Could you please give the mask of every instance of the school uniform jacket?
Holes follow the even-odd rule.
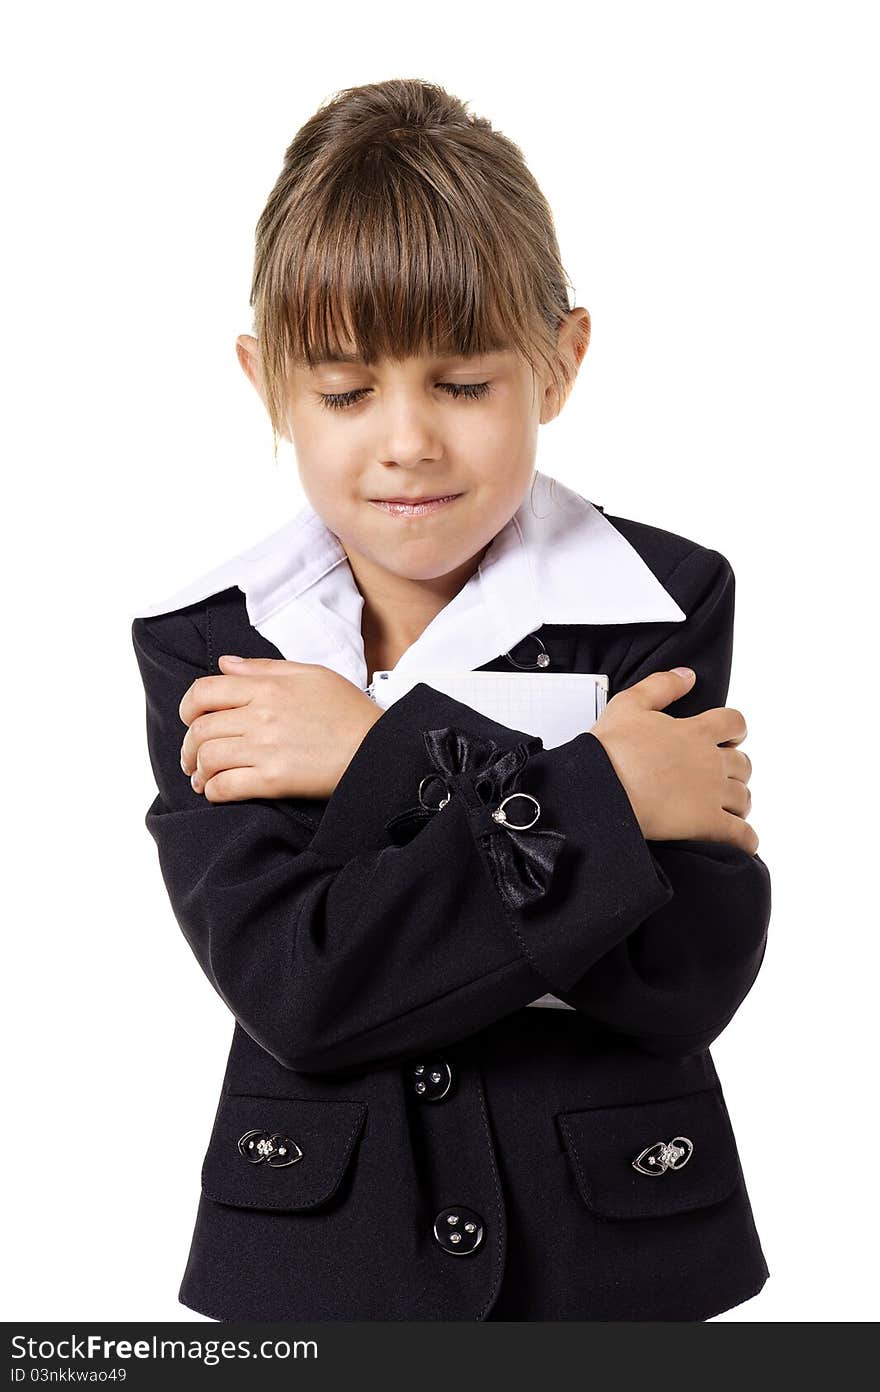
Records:
[[[274,534],[133,619],[131,632],[146,695],[147,743],[158,792],[146,815],[175,917],[207,977],[235,1018],[231,1047],[201,1176],[201,1193],[180,1302],[215,1319],[704,1320],[758,1293],[768,1275],[711,1046],[752,987],[765,954],[771,881],[762,858],[719,841],[647,841],[603,745],[589,730],[551,750],[420,681],[388,707],[366,736],[329,799],[285,798],[210,804],[180,769],[180,700],[225,652],[323,663],[367,689],[358,594],[343,546],[308,505]],[[491,544],[478,571],[400,660],[402,666],[517,671],[546,653],[548,672],[605,672],[611,696],[654,672],[685,663],[697,671],[693,689],[666,709],[677,718],[726,704],[732,652],[735,576],[721,553],[657,527],[612,515],[540,472],[533,492]],[[514,831],[491,814],[513,789],[537,798],[541,814],[531,830]],[[419,785],[433,774],[452,794],[436,812],[420,806]]]

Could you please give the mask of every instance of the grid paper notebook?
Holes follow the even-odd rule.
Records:
[[[545,748],[549,749],[562,744],[589,730],[604,710],[608,697],[608,676],[604,674],[463,671],[424,669],[406,676],[396,675],[395,671],[375,674],[374,691],[378,704],[385,710],[420,681],[441,691],[503,725],[541,738]]]

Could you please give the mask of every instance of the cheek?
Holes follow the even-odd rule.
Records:
[[[294,441],[299,478],[308,502],[333,530],[338,530],[333,524],[351,517],[359,492],[359,468],[355,462],[340,458],[340,441],[318,431],[312,433],[313,438],[307,439],[308,432],[299,433]]]
[[[288,415],[291,441],[301,468],[316,473],[322,468],[332,470],[339,467],[334,461],[339,461],[346,450],[351,448],[350,433],[339,429],[339,422],[334,413],[311,400],[299,399],[290,409]]]
[[[475,470],[495,470],[500,459],[508,460],[521,457],[524,451],[534,448],[537,425],[537,410],[531,410],[528,401],[519,394],[499,389],[499,396],[484,408],[475,405],[472,415],[463,406],[449,424],[447,443],[461,458],[471,461]]]

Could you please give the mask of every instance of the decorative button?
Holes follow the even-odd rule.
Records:
[[[451,794],[445,781],[436,774],[429,774],[419,782],[418,797],[420,806],[430,812],[438,811],[450,801]],[[436,782],[444,783],[445,795],[441,797],[437,794],[439,800],[434,804],[425,801],[424,789],[426,784],[430,785]]]
[[[265,1130],[255,1129],[244,1134],[238,1141],[238,1149],[241,1155],[253,1164],[259,1164],[265,1160],[272,1168],[278,1168],[293,1164],[302,1158],[303,1151],[292,1139],[279,1133],[271,1133]]]
[[[436,1217],[434,1223],[434,1235],[440,1246],[446,1251],[453,1254],[470,1254],[481,1244],[484,1232],[482,1217],[472,1209],[458,1205],[442,1210]]]
[[[519,647],[530,638],[538,645],[538,651],[534,662],[522,662],[513,657],[510,650],[503,655],[513,666],[521,670],[546,669],[550,664],[550,657],[543,642],[537,633],[531,633],[514,647]]]
[[[688,1137],[676,1136],[670,1142],[658,1141],[645,1148],[631,1164],[640,1173],[652,1176],[662,1174],[671,1169],[676,1170],[682,1168],[690,1158],[694,1148],[693,1143]]]
[[[436,1102],[446,1097],[452,1087],[453,1075],[451,1067],[441,1056],[431,1060],[419,1062],[410,1066],[409,1071],[415,1094],[421,1101]]]
[[[490,814],[495,821],[508,826],[514,830],[528,830],[534,825],[540,815],[541,810],[539,802],[530,794],[519,792],[514,792],[503,799],[498,808]],[[525,799],[532,803],[536,809],[531,821],[518,824],[512,821],[504,809],[506,804],[517,799]]]

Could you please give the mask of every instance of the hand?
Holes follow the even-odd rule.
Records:
[[[758,836],[744,819],[752,804],[747,784],[753,770],[749,756],[735,748],[748,733],[743,713],[728,707],[713,708],[688,718],[666,715],[662,708],[684,695],[693,685],[694,673],[684,676],[674,669],[654,673],[612,697],[591,731],[601,741],[625,789],[646,840],[701,839],[729,842],[753,855],[758,847]]]
[[[209,802],[288,797],[329,798],[370,727],[381,717],[382,710],[352,682],[322,665],[267,658],[238,659],[220,656],[223,674],[201,677],[192,683],[179,705],[180,719],[189,727],[181,748],[181,767]]]

